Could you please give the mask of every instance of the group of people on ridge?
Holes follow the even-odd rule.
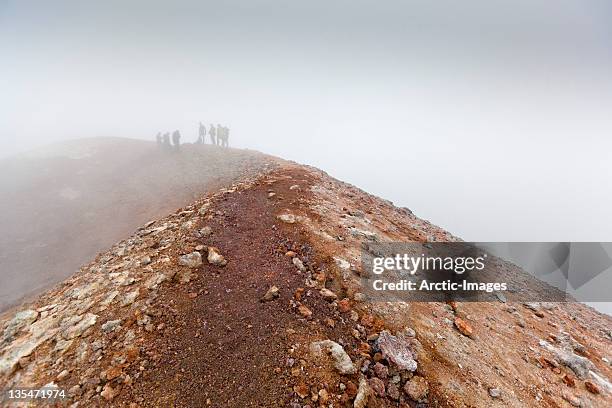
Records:
[[[159,131],[156,136],[156,140],[158,145],[163,147],[170,148],[174,147],[174,149],[179,150],[181,135],[179,131],[180,130],[176,130],[170,135],[170,132],[166,132],[163,134]],[[172,136],[172,145],[169,137]]]
[[[228,147],[229,132],[229,128],[219,124],[215,127],[212,123],[209,130],[207,132],[206,126],[200,122],[199,124],[198,139],[196,143],[201,144],[205,144],[205,137],[208,132],[212,146],[213,145],[219,145],[223,147]]]
[[[228,147],[229,132],[229,128],[218,124],[215,126],[211,124],[209,131],[201,122],[199,123],[198,138],[195,144],[205,144],[205,137],[208,132],[210,138],[211,144],[224,147]],[[172,135],[169,131],[164,133],[158,132],[156,138],[157,145],[165,148],[179,150],[181,135],[178,129],[172,132]]]

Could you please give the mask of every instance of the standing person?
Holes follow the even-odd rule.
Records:
[[[221,145],[221,140],[220,140],[223,136],[223,127],[219,124],[218,123],[216,128],[217,138],[217,145]]]
[[[161,132],[158,132],[156,136],[156,142],[158,146],[161,146],[162,144],[162,137]]]
[[[199,122],[199,134],[198,143],[202,144],[206,144],[205,143],[206,127],[201,123],[203,122]]]
[[[162,135],[163,146],[165,148],[170,148],[170,134],[171,133],[167,132]]]
[[[216,145],[216,130],[213,124],[210,125],[209,135],[211,142],[212,145]]]
[[[172,134],[172,141],[174,146],[177,151],[179,150],[181,136],[179,130],[175,130]]]
[[[228,143],[229,138],[229,134],[230,130],[229,127],[224,127],[224,136],[223,143],[224,147],[229,147],[229,141]]]

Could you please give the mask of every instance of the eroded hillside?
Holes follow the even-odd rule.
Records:
[[[1,321],[0,370],[2,388],[47,385],[67,390],[68,403],[78,406],[287,407],[496,407],[604,407],[610,405],[611,319],[581,304],[439,303],[370,303],[360,288],[360,250],[362,241],[455,241],[450,234],[389,203],[330,177],[316,169],[281,162],[226,188],[205,196],[169,216],[148,223],[85,266],[71,278]]]

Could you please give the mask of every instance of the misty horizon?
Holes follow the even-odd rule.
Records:
[[[195,142],[198,122],[229,125],[231,147],[253,149],[318,167],[369,192],[388,199],[464,239],[476,241],[608,241],[612,223],[606,209],[612,204],[609,188],[612,92],[609,2],[561,1],[553,5],[544,1],[443,3],[443,7],[425,2],[341,2],[280,5],[275,1],[235,2],[220,4],[185,2],[169,5],[147,2],[84,4],[78,2],[38,3],[35,9],[17,1],[0,4],[0,49],[7,58],[0,66],[0,110],[0,158],[60,140],[88,137],[122,137],[153,140],[157,131],[181,130],[184,142]]]

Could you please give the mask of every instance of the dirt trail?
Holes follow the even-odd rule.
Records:
[[[305,262],[309,261],[312,252],[299,229],[285,227],[276,217],[280,204],[292,210],[297,210],[290,203],[304,198],[305,194],[288,188],[298,181],[307,192],[310,185],[295,172],[284,173],[295,178],[278,180],[272,187],[284,197],[282,201],[267,198],[269,185],[261,183],[250,189],[222,197],[214,202],[210,210],[214,215],[206,224],[215,232],[198,243],[216,246],[230,262],[223,268],[206,264],[197,271],[197,277],[184,287],[175,287],[163,293],[155,303],[162,309],[166,304],[174,309],[172,313],[165,313],[161,321],[164,326],[178,328],[173,332],[151,338],[146,343],[148,349],[163,351],[156,358],[156,367],[147,371],[141,382],[120,397],[120,401],[127,402],[135,400],[145,406],[202,406],[206,405],[234,407],[259,406],[285,406],[288,402],[292,386],[287,357],[292,341],[301,336],[330,332],[331,328],[323,326],[319,319],[310,322],[299,318],[289,304],[297,289],[304,286],[304,278],[285,254],[292,249]],[[312,310],[320,310],[321,316],[334,315],[331,306],[319,296],[314,295],[305,302]],[[267,302],[260,301],[271,286],[279,287],[279,299]],[[286,329],[293,329],[296,333],[288,334]]]

